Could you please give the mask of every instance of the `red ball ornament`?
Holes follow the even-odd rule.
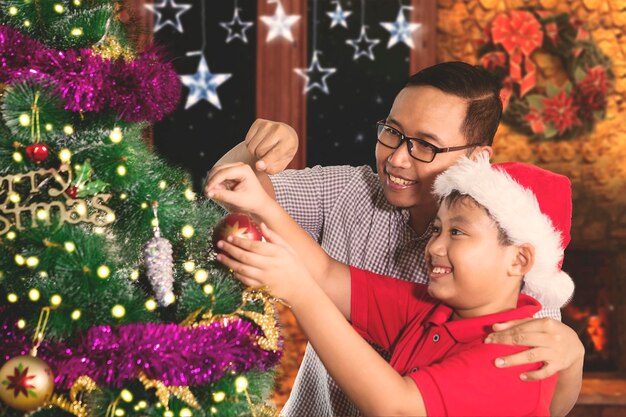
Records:
[[[36,144],[32,144],[26,147],[26,153],[29,158],[34,162],[39,163],[47,159],[49,155],[49,148],[44,144],[38,143]]]
[[[48,402],[54,390],[54,376],[50,368],[45,362],[38,358],[30,355],[13,357],[0,368],[0,400],[12,408],[23,411],[34,411]]]
[[[255,223],[253,219],[246,215],[241,213],[231,213],[220,220],[214,229],[212,239],[213,246],[220,253],[222,252],[217,247],[217,241],[224,240],[229,236],[240,237],[257,241],[261,241],[263,237],[259,226]]]
[[[69,186],[65,191],[66,194],[70,197],[74,199],[77,197],[78,191],[77,187],[75,186]]]

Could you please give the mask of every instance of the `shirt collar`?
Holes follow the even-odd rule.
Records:
[[[457,342],[464,343],[470,342],[478,338],[485,337],[492,332],[491,328],[493,324],[531,317],[541,309],[541,304],[533,298],[524,294],[520,294],[516,309],[498,313],[472,318],[449,321],[453,312],[452,308],[442,303],[437,305],[427,320],[428,325],[443,326]]]

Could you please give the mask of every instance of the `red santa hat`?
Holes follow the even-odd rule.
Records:
[[[437,177],[434,186],[434,194],[442,199],[455,190],[471,197],[481,205],[485,207],[514,244],[531,243],[535,249],[534,265],[524,278],[524,292],[536,298],[545,308],[560,308],[570,300],[574,290],[573,281],[561,268],[565,248],[570,240],[570,233],[572,210],[571,185],[567,177],[527,164],[512,162],[491,165],[486,157],[481,155],[475,161],[464,157],[456,164]]]

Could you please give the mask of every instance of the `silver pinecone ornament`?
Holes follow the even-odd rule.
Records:
[[[154,237],[147,242],[144,248],[144,257],[146,273],[156,295],[156,299],[159,305],[165,307],[172,303],[174,299],[173,294],[174,273],[173,262],[173,251],[170,241],[160,236],[160,229],[158,225],[157,208],[158,204],[156,202],[152,205],[156,221],[154,229]]]

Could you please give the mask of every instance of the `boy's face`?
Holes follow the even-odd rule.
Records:
[[[434,233],[426,248],[426,258],[429,275],[428,291],[431,296],[440,300],[454,308],[457,315],[463,318],[480,316],[506,310],[515,307],[519,293],[520,277],[512,276],[510,268],[517,254],[516,245],[503,246],[500,242],[496,224],[482,207],[477,205],[473,200],[467,198],[456,201],[450,207],[444,202],[440,207],[434,223]]]
[[[465,145],[467,140],[462,133],[461,128],[467,112],[467,102],[459,97],[448,94],[430,86],[414,86],[401,89],[394,102],[386,123],[398,130],[406,136],[420,138],[440,148]],[[433,183],[436,176],[452,165],[461,157],[466,154],[465,150],[437,154],[432,162],[427,163],[411,158],[405,143],[395,150],[386,147],[378,143],[376,147],[376,161],[378,173],[385,196],[392,205],[403,208],[410,208],[422,206],[436,207],[436,201],[431,193]],[[473,152],[478,151],[484,147],[476,147]]]

